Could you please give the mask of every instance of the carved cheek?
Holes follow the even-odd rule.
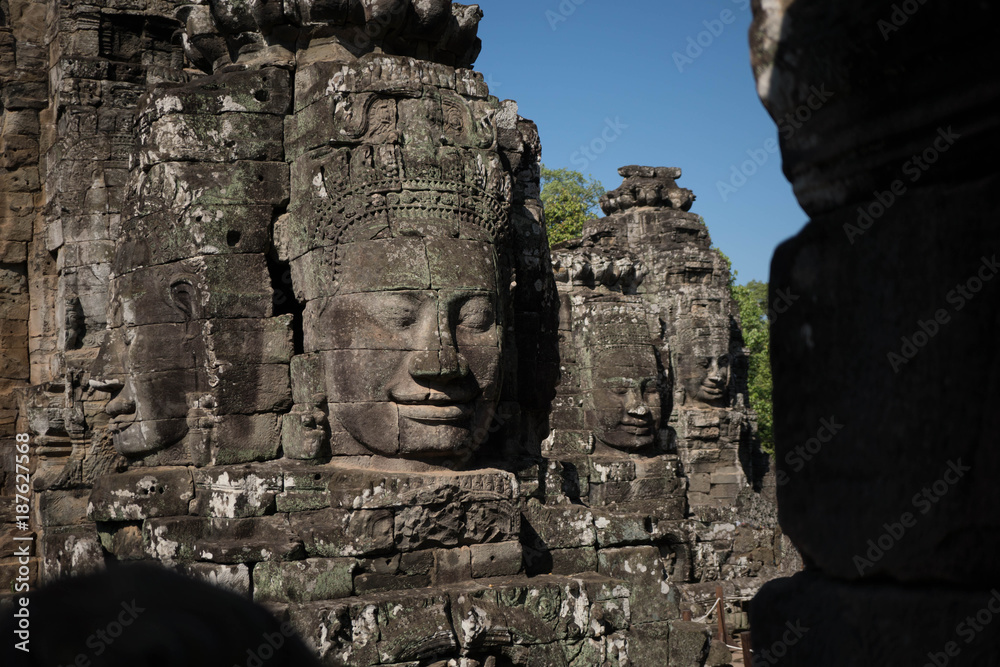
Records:
[[[645,403],[649,408],[656,428],[660,426],[662,412],[659,392],[654,390],[655,391],[650,391],[645,394]]]
[[[185,369],[142,373],[138,373],[133,376],[137,418],[146,421],[155,421],[176,419],[185,420],[187,413],[186,394],[196,390],[195,383],[196,379],[194,371]]]
[[[607,388],[598,388],[594,390],[593,397],[596,415],[600,427],[609,430],[616,428],[620,423],[625,413],[625,397]]]
[[[405,375],[408,352],[401,350],[372,350],[356,349],[326,351],[323,355],[326,372],[326,385],[329,403],[368,403],[390,401],[389,390],[393,383]]]
[[[484,399],[491,402],[498,400],[501,383],[501,368],[500,364],[501,356],[499,347],[495,345],[487,345],[485,346],[459,346],[459,352],[468,364],[469,370],[480,390]]]
[[[186,394],[194,387],[194,375],[192,371],[174,370],[134,374],[130,382],[134,390],[135,410],[135,423],[124,433],[129,440],[125,446],[133,453],[141,451],[152,451],[168,447],[178,442],[186,435],[188,428],[186,419],[187,411]]]

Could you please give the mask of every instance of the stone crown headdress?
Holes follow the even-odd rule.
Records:
[[[655,339],[648,322],[648,314],[643,303],[626,298],[625,300],[602,301],[586,304],[585,309],[583,339],[584,344],[595,350],[617,348],[655,346]]]
[[[309,241],[314,248],[402,235],[455,236],[473,237],[501,246],[509,233],[511,198],[511,182],[497,155],[485,151],[462,149],[442,151],[440,174],[429,174],[423,169],[406,169],[405,158],[397,147],[360,146],[354,152],[378,154],[382,161],[369,180],[345,182],[341,175],[324,170],[324,188],[328,197],[312,197],[302,208]]]

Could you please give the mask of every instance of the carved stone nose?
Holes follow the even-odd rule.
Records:
[[[414,352],[410,358],[408,370],[411,376],[416,379],[430,379],[447,380],[460,378],[466,376],[469,371],[468,364],[460,354],[452,346],[447,346],[440,350],[427,350]]]
[[[131,414],[135,412],[136,406],[135,401],[130,392],[127,388],[121,391],[116,397],[109,401],[105,408],[105,412],[112,417],[114,417],[125,414]]]
[[[636,388],[632,388],[627,394],[625,407],[628,414],[638,417],[642,417],[649,414],[649,408],[642,399],[640,392]]]

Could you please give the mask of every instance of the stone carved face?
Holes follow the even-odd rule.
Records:
[[[406,237],[398,239],[352,243],[338,250],[357,256],[384,258],[374,266],[343,262],[336,278],[342,289],[334,296],[309,302],[305,311],[305,350],[321,352],[324,359],[326,389],[330,413],[359,444],[379,455],[432,460],[459,456],[484,441],[499,395],[503,303],[497,282],[497,261],[490,243],[455,239]]]
[[[234,456],[260,457],[246,446],[255,433],[266,433],[265,423],[290,404],[287,364],[292,346],[289,317],[271,317],[272,297],[264,257],[252,254],[202,256],[158,265],[130,260],[129,244],[123,243],[118,256],[122,261],[111,282],[110,332],[93,377],[114,393],[105,409],[111,417],[109,432],[118,452],[154,464],[208,463],[215,458],[232,461]]]
[[[117,327],[106,347],[108,369],[121,374],[122,380],[115,384],[121,389],[106,406],[106,412],[111,416],[110,431],[116,451],[127,456],[136,456],[168,448],[181,442],[188,433],[187,419],[191,397],[208,390],[202,368],[205,357],[205,346],[200,323],[196,318],[198,303],[198,292],[189,276],[174,275],[167,282],[167,302],[179,321]],[[121,306],[126,311],[133,310],[137,304],[127,296]]]
[[[594,409],[593,426],[597,440],[618,449],[627,450],[637,450],[654,444],[660,426],[661,404],[658,382],[659,373],[655,356],[650,346],[631,345],[611,348],[595,351],[594,358],[592,397]]]
[[[710,407],[723,407],[726,402],[730,368],[730,354],[726,351],[718,349],[678,356],[678,374],[685,392],[685,403]]]

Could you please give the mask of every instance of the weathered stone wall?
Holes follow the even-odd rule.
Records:
[[[997,5],[986,3],[836,2],[757,2],[751,40],[759,94],[777,123],[798,114],[800,128],[782,134],[783,167],[811,221],[799,234],[779,247],[772,264],[770,289],[789,291],[800,299],[773,323],[771,336],[780,523],[802,553],[810,571],[766,586],[752,605],[755,648],[788,665],[840,665],[876,662],[887,665],[983,665],[1000,661],[996,620],[998,489],[996,325],[1000,295],[995,161],[1000,135],[996,111],[1000,88],[996,71],[971,65],[991,57],[1000,22]]]
[[[0,114],[0,452],[0,550],[0,570],[5,578],[13,579],[17,566],[6,557],[13,553],[14,505],[14,437],[17,426],[17,398],[14,391],[30,382],[29,343],[29,321],[30,309],[28,267],[29,248],[42,202],[38,188],[39,134],[38,109],[45,106],[46,84],[44,73],[44,3],[15,3],[13,8],[19,18],[27,14],[28,21],[15,21],[9,5],[5,2],[0,15],[0,70],[2,110]]]

